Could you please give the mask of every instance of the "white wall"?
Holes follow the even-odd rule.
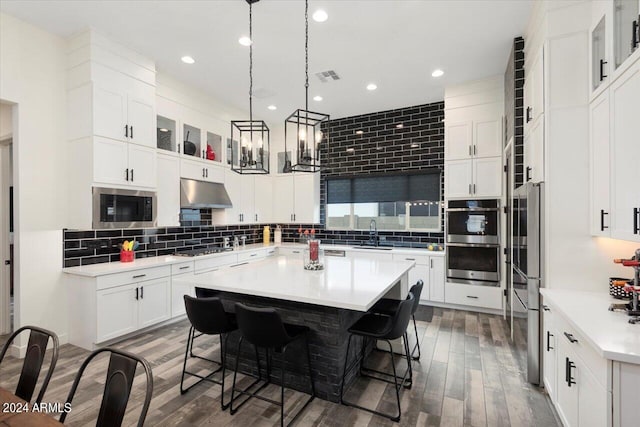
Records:
[[[589,96],[589,74],[588,51],[591,2],[553,0],[535,3],[525,37],[525,75],[528,58],[544,45],[545,77],[545,153],[546,253],[545,262],[547,287],[597,291],[608,291],[608,278],[612,276],[632,277],[632,270],[613,264],[612,259],[630,257],[638,245],[631,242],[591,237],[589,222],[589,116],[588,112]]]
[[[1,141],[11,136],[13,127],[12,122],[12,106],[9,104],[0,102],[0,141]]]
[[[18,214],[15,219],[16,288],[15,327],[31,324],[41,326],[59,333],[61,343],[67,342],[67,306],[66,291],[62,278],[62,229],[66,214],[65,201],[65,170],[67,166],[63,149],[66,139],[66,45],[64,40],[8,15],[0,13],[0,99],[18,104],[13,130],[14,146],[14,195]]]

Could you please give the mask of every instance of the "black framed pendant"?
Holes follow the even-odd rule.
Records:
[[[242,174],[269,174],[270,131],[265,121],[261,120],[254,120],[253,115],[252,101],[253,95],[253,54],[252,13],[252,5],[260,0],[246,0],[249,5],[249,37],[250,41],[249,50],[249,78],[250,82],[249,91],[249,120],[231,120],[231,127],[230,150],[231,156],[231,169],[236,172]]]
[[[330,128],[330,118],[328,114],[310,111],[308,105],[309,91],[308,54],[309,29],[308,20],[308,0],[305,0],[305,108],[296,110],[285,119],[285,161],[284,172],[319,172],[322,168],[320,156],[321,144],[329,144]]]

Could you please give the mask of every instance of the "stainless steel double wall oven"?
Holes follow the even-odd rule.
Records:
[[[449,200],[446,211],[447,221],[447,254],[447,280],[450,282],[489,286],[500,286],[500,212],[499,200]]]

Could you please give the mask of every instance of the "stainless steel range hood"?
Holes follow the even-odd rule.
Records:
[[[181,179],[180,185],[181,187],[180,204],[181,208],[190,208],[194,209],[209,208],[231,208],[232,204],[228,194],[223,184],[186,179]]]

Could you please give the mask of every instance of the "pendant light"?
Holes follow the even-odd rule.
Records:
[[[270,131],[264,120],[253,120],[252,96],[253,98],[253,58],[252,54],[253,48],[252,21],[252,4],[260,0],[246,0],[249,5],[249,38],[251,43],[249,45],[249,120],[235,120],[231,121],[231,141],[229,141],[231,154],[231,169],[236,172],[242,174],[269,174],[269,159]]]
[[[309,98],[308,47],[309,43],[308,0],[305,0],[305,108],[294,111],[285,121],[285,161],[284,172],[317,172],[321,171],[320,158],[320,144],[328,144],[329,138],[329,125],[330,115],[309,111],[308,104]]]

